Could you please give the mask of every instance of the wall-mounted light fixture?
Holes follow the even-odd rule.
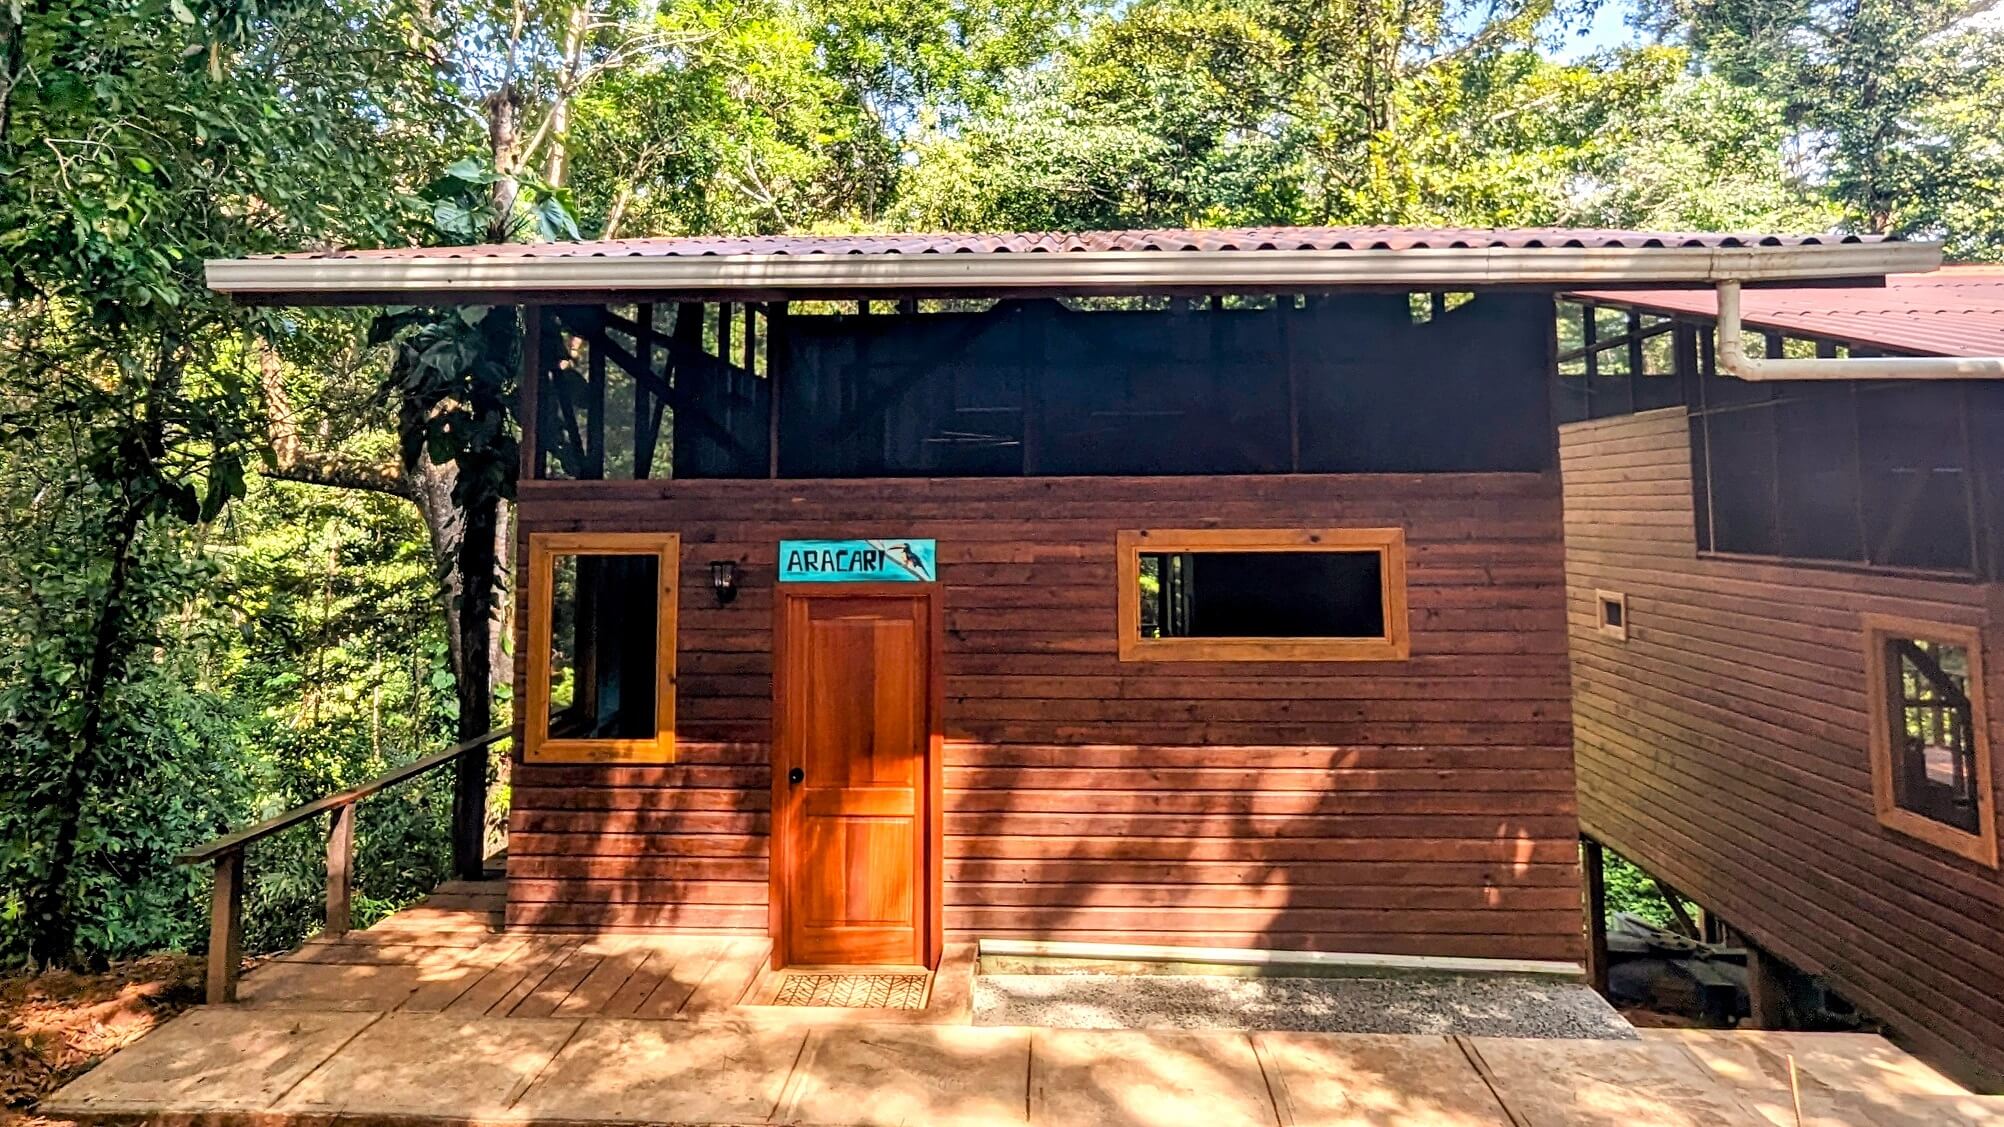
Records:
[[[738,588],[738,576],[736,560],[715,560],[709,564],[712,584],[719,605],[726,605],[734,601]]]

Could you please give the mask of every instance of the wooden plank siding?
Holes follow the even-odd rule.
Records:
[[[1743,933],[1894,1026],[1934,1057],[1993,1078],[2004,1075],[2004,891],[1998,872],[1882,827],[1874,817],[1862,614],[1882,614],[1976,627],[1996,642],[2000,590],[1996,585],[1697,556],[1687,415],[1680,407],[1562,426],[1560,452],[1565,487],[1568,604],[1581,820],[1585,830],[1720,915]],[[1626,642],[1599,631],[1596,590],[1626,594]],[[1992,662],[1985,691],[1998,702],[2004,683]],[[1990,739],[2004,737],[1993,709]]]
[[[1571,960],[1580,959],[1574,783],[1571,765],[1558,478],[1553,473],[1172,478],[1022,478],[524,483],[519,513],[523,531],[679,531],[682,539],[677,763],[667,766],[516,765],[509,857],[511,927],[672,927],[763,934],[766,923],[773,580],[779,539],[907,535],[936,538],[945,602],[944,900],[947,934]],[[1403,527],[1409,540],[1410,661],[1327,663],[1120,662],[1115,629],[1115,534],[1124,528]],[[741,593],[720,608],[709,585],[710,560],[739,560]]]

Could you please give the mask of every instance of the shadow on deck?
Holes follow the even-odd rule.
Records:
[[[688,1019],[730,1011],[754,1016],[772,1009],[795,1021],[878,1021],[896,1023],[968,1024],[974,959],[971,945],[959,945],[943,959],[922,1007],[914,1009],[809,1009],[769,1006],[782,978],[767,969],[772,945],[767,938],[654,932],[598,934],[504,931],[506,883],[501,879],[447,882],[430,896],[367,929],[331,939],[315,939],[246,973],[240,988],[240,1005],[344,1011],[427,1013],[515,1018],[562,1016],[653,1020]]]
[[[1435,1127],[1794,1125],[1789,1060],[1802,1087],[1803,1124],[1878,1127],[2004,1126],[2004,1099],[1972,1096],[1882,1039],[1866,1035],[1653,1031],[1634,1041],[1167,1030],[1074,1030],[970,1026],[971,949],[948,956],[924,1011],[820,1010],[745,1004],[771,997],[767,941],[739,936],[531,934],[501,931],[502,881],[456,882],[368,930],[309,944],[246,975],[240,1005],[203,1007],[168,1023],[52,1097],[42,1112],[89,1122],[134,1121],[227,1127],[347,1123],[408,1127],[604,1123],[970,1124]]]

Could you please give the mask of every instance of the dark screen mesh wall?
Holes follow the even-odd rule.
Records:
[[[778,380],[781,477],[936,475],[1110,475],[1346,472],[1537,471],[1551,467],[1554,446],[1545,382],[1551,298],[1547,295],[1480,294],[1443,312],[1419,318],[1407,294],[1257,298],[1219,308],[1079,310],[1048,300],[1005,302],[985,311],[788,317]]]

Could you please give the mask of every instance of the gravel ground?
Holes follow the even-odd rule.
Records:
[[[1269,978],[1196,975],[1007,974],[975,977],[975,1024],[1101,1029],[1144,1028],[1189,1028],[1605,1039],[1635,1039],[1635,1029],[1586,985],[1527,978],[1497,977],[1366,978]]]

